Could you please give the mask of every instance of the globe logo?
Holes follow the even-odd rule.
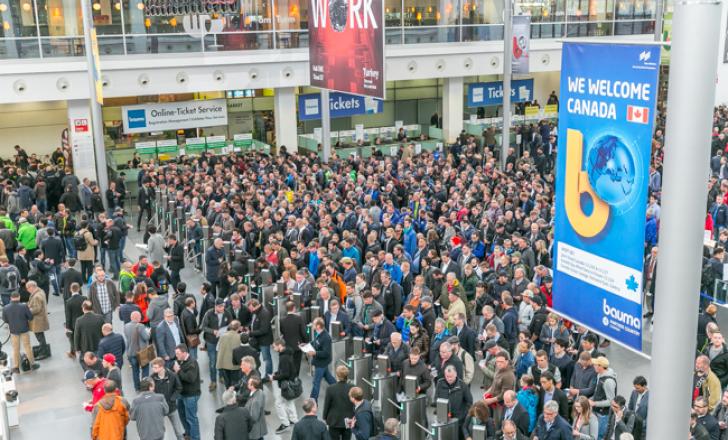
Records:
[[[611,206],[622,204],[628,200],[635,184],[635,161],[629,149],[620,138],[612,135],[607,135],[597,139],[589,151],[587,159],[587,170],[589,181],[596,194],[605,202]]]
[[[330,22],[334,31],[336,32],[340,32],[344,31],[347,22],[348,10],[348,0],[329,0],[328,5]]]

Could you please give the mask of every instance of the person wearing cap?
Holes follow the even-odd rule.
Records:
[[[458,337],[453,335],[448,338],[448,342],[451,344],[453,351],[453,355],[462,362],[463,370],[463,374],[462,378],[464,383],[469,386],[473,379],[475,370],[474,359],[461,345]]]
[[[84,406],[85,411],[91,412],[98,401],[105,395],[104,386],[107,379],[100,375],[94,370],[90,369],[85,371],[82,380],[87,390],[91,391],[92,395],[91,400],[85,401]]]
[[[616,397],[617,383],[617,378],[616,374],[610,367],[609,361],[604,355],[591,360],[597,375],[597,381],[594,393],[590,400],[594,413],[598,416],[600,428],[599,427],[600,438],[606,431],[610,407],[612,400]]]
[[[117,384],[119,390],[122,390],[122,376],[120,368],[117,364],[117,359],[115,355],[110,353],[108,353],[102,356],[102,365],[104,369],[106,379],[113,381]]]

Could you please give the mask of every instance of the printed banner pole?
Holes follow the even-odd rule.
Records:
[[[679,439],[688,438],[696,341],[694,332],[697,324],[705,213],[706,181],[709,171],[710,145],[721,15],[721,1],[689,1],[674,3],[673,31],[667,108],[666,135],[667,144],[663,172],[662,200],[659,250],[656,285],[652,358],[650,370],[650,400],[647,431],[648,440]]]
[[[562,99],[559,111],[559,128],[557,165],[555,235],[555,257],[553,309],[582,323],[600,333],[640,351],[642,347],[642,290],[646,227],[656,228],[656,218],[645,219],[653,121],[651,113],[656,107],[660,45],[603,44],[572,42],[564,42],[562,53],[561,86]],[[602,60],[617,60],[607,66]]]
[[[321,92],[320,105],[322,128],[322,137],[321,141],[324,163],[328,163],[331,155],[331,146],[330,123],[331,119],[330,116],[329,89],[322,89]]]
[[[513,34],[512,11],[512,0],[504,0],[504,38],[503,61],[503,87],[502,91],[503,101],[503,116],[502,137],[500,159],[502,171],[506,169],[506,160],[510,143],[511,109],[511,93],[512,59],[512,44]]]

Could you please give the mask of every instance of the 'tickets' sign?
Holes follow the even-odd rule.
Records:
[[[312,86],[353,94],[369,96],[383,99],[385,86],[384,69],[384,34],[383,0],[311,0],[308,17],[309,39],[310,82]]]

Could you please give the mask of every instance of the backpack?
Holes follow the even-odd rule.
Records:
[[[84,251],[88,248],[88,244],[85,238],[85,230],[83,230],[75,233],[73,237],[73,243],[76,251]]]
[[[163,276],[158,279],[158,283],[157,290],[159,294],[167,294],[169,291],[169,281],[166,276]]]
[[[2,280],[2,285],[4,289],[8,292],[15,292],[19,290],[20,283],[18,271],[13,267],[8,266],[0,269],[0,280]]]

